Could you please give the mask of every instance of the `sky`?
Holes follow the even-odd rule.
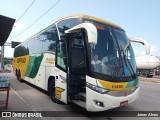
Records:
[[[141,38],[146,40],[150,43],[151,47],[151,51],[150,55],[160,56],[160,9],[159,4],[160,6],[160,0],[62,0],[52,9],[48,13],[32,26],[29,28],[28,27],[34,22],[43,14],[53,5],[59,0],[36,0],[30,8],[24,15],[21,19],[16,22],[8,39],[7,42],[15,41],[20,42],[24,41],[31,36],[36,33],[43,29],[52,23],[58,18],[64,16],[72,14],[85,14],[89,15],[94,16],[108,20],[120,26],[125,30],[128,37],[131,38]],[[34,0],[0,0],[0,14],[17,20]],[[147,55],[144,51],[144,46],[137,43],[132,44],[136,57],[137,56]],[[10,47],[5,47],[5,57],[13,57],[13,53],[14,49]],[[28,29],[20,35],[20,33],[26,29],[27,27]]]

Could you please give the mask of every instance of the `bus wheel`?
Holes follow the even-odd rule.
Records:
[[[17,68],[16,70],[16,77],[17,75]]]
[[[17,72],[17,80],[21,82],[21,73],[19,69]]]
[[[55,82],[56,81],[52,80],[49,87],[49,95],[53,102],[58,103],[63,103],[60,101],[56,98],[55,97]]]

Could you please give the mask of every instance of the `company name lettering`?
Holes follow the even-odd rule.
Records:
[[[123,88],[123,85],[112,85],[112,88],[116,88],[114,89],[119,88]]]
[[[25,63],[26,62],[26,58],[18,58],[17,61],[17,63]]]
[[[47,61],[54,61],[54,58],[46,58]]]

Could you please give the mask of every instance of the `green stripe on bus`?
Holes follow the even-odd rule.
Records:
[[[138,84],[138,76],[137,78],[129,82],[128,83],[126,87],[127,88],[135,86]]]
[[[31,75],[32,68],[34,64],[34,61],[36,57],[34,56],[30,56],[28,64],[26,74],[25,72],[25,76],[29,77],[30,73]]]
[[[29,77],[30,78],[35,78],[35,77],[37,74],[40,66],[43,58],[43,54],[39,54],[41,55],[31,56],[30,57],[27,69],[25,76]]]

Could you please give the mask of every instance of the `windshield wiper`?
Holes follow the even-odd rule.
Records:
[[[136,73],[135,73],[131,64],[129,60],[128,59],[126,60],[130,66],[131,69],[133,74],[132,75],[135,80],[136,76]]]
[[[115,62],[114,61],[114,66],[112,70],[112,80],[115,79],[113,78],[118,76],[117,74],[116,76],[117,72],[115,72],[115,68],[116,68]],[[115,75],[115,73],[116,73],[116,74]]]
[[[123,62],[121,66],[119,59],[118,61],[118,58],[116,58],[116,60],[114,62],[114,66],[112,70],[112,80],[116,77],[120,77],[120,73],[122,77],[123,73],[124,75],[124,69],[123,64]],[[121,70],[122,68],[123,70]],[[117,66],[117,64],[118,64],[118,65]]]
[[[123,53],[123,57],[126,67],[130,68],[128,66],[129,63],[129,65],[131,69],[132,70],[129,69],[130,72],[132,77],[135,79],[136,77],[136,75],[130,62],[126,57],[125,53],[124,52],[125,51],[122,51]],[[127,65],[126,60],[128,63]],[[132,71],[132,72],[131,73],[131,71]]]

